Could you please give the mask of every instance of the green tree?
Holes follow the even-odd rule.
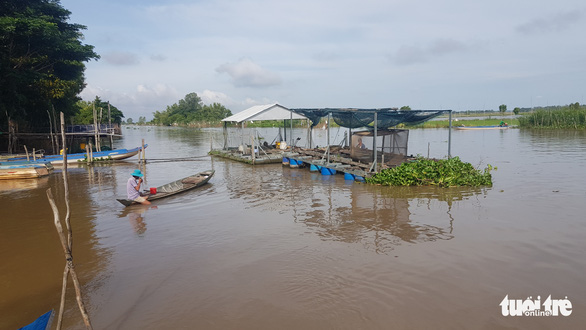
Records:
[[[22,130],[38,130],[49,126],[51,115],[54,120],[58,112],[63,111],[67,119],[72,116],[79,110],[75,103],[79,100],[78,95],[85,86],[83,73],[85,69],[84,62],[99,58],[91,45],[82,44],[81,40],[83,36],[81,31],[85,29],[83,25],[68,23],[70,12],[62,7],[58,0],[2,0],[0,4],[0,123],[16,122]]]
[[[513,110],[513,112],[516,116],[517,115],[520,113],[520,109],[519,107],[515,107]]]
[[[209,105],[203,105],[200,97],[195,93],[190,93],[185,96],[185,98],[170,106],[163,112],[157,111],[153,113],[153,118],[152,123],[159,125],[186,125],[198,122],[218,122],[222,119],[231,115],[231,111],[220,104],[216,103]]]
[[[507,110],[507,106],[505,104],[501,104],[499,107],[499,111],[504,114]]]
[[[126,124],[131,125],[133,124],[133,119],[132,118],[128,118],[126,122]]]
[[[411,110],[410,106],[403,106],[399,109],[401,110],[405,110],[407,111]]]
[[[140,116],[138,121],[138,125],[144,125],[146,122],[146,118],[144,116]]]
[[[202,120],[209,122],[215,122],[232,115],[231,111],[222,105],[218,103],[214,103],[210,105],[204,105],[202,112]]]
[[[108,107],[109,105],[112,123],[116,123],[121,124],[124,116],[122,112],[118,108],[114,106],[109,104],[109,102],[102,101],[97,95],[94,101],[78,101],[77,104],[79,111],[76,115],[71,118],[71,124],[93,124],[94,122],[93,111],[95,107],[96,113],[99,123],[103,123],[105,124],[109,122],[108,113]]]

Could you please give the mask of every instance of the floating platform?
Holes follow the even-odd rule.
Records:
[[[287,166],[288,164],[288,156],[292,153],[282,150],[274,149],[268,150],[265,152],[260,151],[260,155],[252,155],[250,152],[246,153],[241,152],[238,148],[232,148],[228,149],[216,149],[209,152],[210,155],[222,157],[253,165],[261,164],[283,163],[287,157]]]
[[[248,150],[248,154],[237,148],[233,148],[225,150],[212,150],[208,154],[243,162],[249,164],[263,164],[280,163],[284,166],[288,166],[292,168],[308,167],[311,172],[318,172],[324,175],[331,175],[342,174],[346,180],[353,180],[362,182],[375,173],[370,171],[373,166],[372,162],[367,163],[353,160],[350,156],[349,150],[338,147],[331,147],[328,163],[328,156],[323,149],[306,149],[297,147],[292,149],[283,150],[275,149],[264,150],[252,156]],[[378,169],[394,167],[412,158],[394,154],[393,158],[388,155],[384,164],[378,166]]]

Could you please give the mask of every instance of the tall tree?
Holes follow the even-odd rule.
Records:
[[[154,117],[152,121],[154,124],[161,125],[187,125],[198,122],[218,122],[222,119],[231,115],[231,111],[220,104],[216,103],[209,105],[203,105],[201,98],[195,93],[191,93],[186,95],[184,99],[180,100],[179,102],[167,107],[166,111],[162,112],[157,111],[153,113]]]
[[[113,105],[109,104],[109,102],[103,101],[97,96],[94,101],[78,101],[77,106],[80,110],[75,116],[71,117],[71,124],[94,124],[93,113],[94,107],[97,111],[99,122],[107,125],[108,121],[108,105],[110,108],[110,114],[112,123],[116,123],[121,124],[124,116],[122,112],[118,108]],[[102,114],[101,119],[99,116],[101,110]]]
[[[17,123],[21,130],[39,130],[49,126],[50,117],[61,111],[69,118],[78,111],[75,104],[79,100],[78,95],[85,86],[84,79],[85,62],[100,57],[93,51],[94,47],[80,42],[83,37],[81,31],[85,29],[83,25],[68,23],[71,12],[62,7],[58,0],[1,0],[0,5],[0,120],[1,130],[11,120]]]
[[[505,104],[501,104],[499,107],[499,111],[504,114],[504,112],[508,111],[507,110],[507,106]]]

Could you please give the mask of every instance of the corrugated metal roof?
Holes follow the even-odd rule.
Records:
[[[276,103],[274,104],[262,105],[258,105],[251,107],[233,115],[223,119],[222,121],[231,122],[238,122],[258,120],[274,120],[297,119],[307,119],[307,118],[288,109]]]

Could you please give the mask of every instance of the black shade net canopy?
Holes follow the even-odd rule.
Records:
[[[375,113],[376,115],[376,128],[383,129],[395,126],[400,124],[415,125],[425,122],[451,110],[399,110],[392,108],[369,109],[333,108],[313,109],[309,109],[302,108],[289,110],[302,115],[310,119],[312,123],[312,127],[316,126],[322,118],[331,114],[335,123],[342,127],[351,128],[366,128],[373,131],[375,125]]]

